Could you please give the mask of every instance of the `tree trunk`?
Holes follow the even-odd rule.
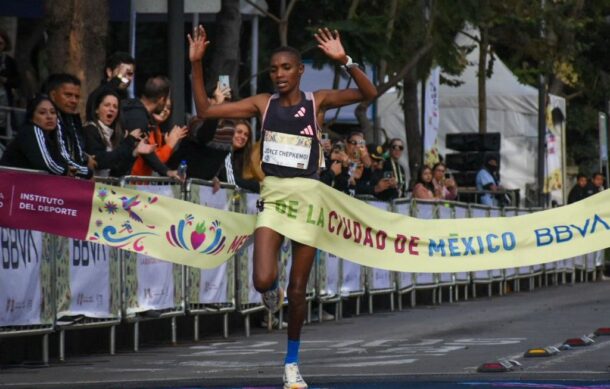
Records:
[[[108,26],[108,2],[104,1],[74,0],[45,0],[46,22],[48,35],[47,50],[49,73],[67,72],[73,74],[81,80],[81,97],[79,108],[81,115],[84,111],[86,99],[90,92],[98,86],[102,77],[106,56],[105,43]]]
[[[239,98],[238,81],[240,57],[240,46],[241,14],[239,8],[239,0],[223,0],[221,10],[217,16],[216,35],[216,40],[214,43],[214,54],[211,59],[210,65],[206,74],[206,85],[211,89],[215,88],[219,75],[229,75],[232,92],[232,96],[234,100]]]
[[[421,166],[423,152],[422,147],[422,137],[420,129],[420,119],[419,121],[420,112],[418,102],[418,96],[417,79],[414,68],[403,78],[403,83],[404,87],[403,91],[404,95],[402,105],[405,121],[405,134],[408,147],[408,153],[410,176],[414,179],[418,177],[418,171]]]
[[[483,134],[487,132],[487,116],[486,93],[487,65],[487,60],[489,44],[489,34],[487,26],[481,26],[480,29],[479,59],[478,70],[478,97],[479,119],[479,133]]]

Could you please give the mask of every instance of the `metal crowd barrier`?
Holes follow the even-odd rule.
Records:
[[[228,317],[233,311],[245,316],[246,337],[250,335],[250,314],[263,310],[259,293],[254,290],[252,283],[252,241],[247,244],[226,264],[210,270],[195,269],[89,243],[66,239],[32,231],[3,229],[0,233],[0,301],[7,301],[4,311],[0,310],[0,337],[43,335],[43,363],[49,363],[48,333],[59,332],[59,356],[64,359],[65,330],[110,326],[110,354],[115,352],[115,327],[122,322],[134,324],[134,352],[139,349],[139,322],[146,320],[171,318],[172,341],[177,343],[176,318],[185,315],[194,316],[195,341],[199,338],[199,315],[223,314],[223,335],[228,338]],[[394,294],[398,295],[398,310],[402,309],[402,296],[411,292],[411,307],[416,303],[416,290],[432,289],[432,304],[441,303],[443,288],[447,288],[450,302],[460,300],[459,286],[463,286],[465,300],[470,286],[476,298],[476,284],[488,285],[488,295],[493,295],[492,284],[499,283],[498,295],[505,293],[511,280],[515,292],[520,290],[520,280],[527,279],[531,291],[538,279],[538,286],[547,286],[549,278],[555,283],[596,281],[597,271],[603,266],[603,251],[540,265],[475,272],[449,273],[425,273],[393,272],[365,267],[319,250],[307,289],[308,321],[311,321],[311,303],[317,301],[320,321],[323,315],[323,304],[335,303],[335,321],[342,316],[343,304],[346,299],[356,298],[356,315],[360,313],[361,296],[367,295],[369,312],[373,313],[373,296],[385,294],[390,296],[390,310],[394,309]],[[166,178],[126,176],[119,183],[153,194],[165,195],[220,209],[255,214],[258,195],[244,192],[229,185],[222,185],[218,192],[212,193],[210,182],[189,179],[184,186]],[[469,217],[510,217],[538,211],[511,207],[500,209],[456,202],[397,199],[390,204],[370,199],[364,200],[378,208],[424,219],[457,219]],[[285,287],[292,261],[289,241],[282,245],[280,264],[280,281]],[[94,291],[82,288],[82,284],[93,285],[92,274],[86,272],[95,266],[96,278]],[[108,185],[118,185],[118,180],[104,179]],[[282,325],[281,313],[278,326]]]
[[[13,107],[9,106],[0,106],[0,113],[6,113],[6,119],[5,134],[0,134],[0,140],[5,140],[7,144],[11,140],[12,140],[18,127],[18,123],[13,123],[13,116],[10,112],[18,113],[23,121],[26,111],[26,110],[22,108]]]
[[[47,365],[49,361],[49,334],[54,332],[55,328],[56,297],[55,282],[55,263],[54,258],[55,248],[54,239],[52,235],[30,230],[0,228],[0,261],[3,265],[0,269],[0,298],[5,304],[0,311],[0,338],[42,335],[41,359],[43,364]],[[2,170],[41,174],[48,174],[42,171],[4,167],[0,166]]]
[[[65,331],[99,327],[109,327],[109,351],[111,355],[115,354],[116,326],[120,324],[122,319],[121,302],[120,250],[96,243],[54,236],[55,251],[56,325],[59,332],[59,361],[65,361]],[[106,184],[110,186],[120,186],[120,180],[115,178],[97,178],[96,182]]]
[[[368,267],[364,267],[366,291],[368,295],[368,308],[369,314],[373,314],[373,297],[379,295],[388,295],[390,300],[390,310],[394,312],[394,294],[396,291],[395,276],[394,272],[386,270]],[[389,212],[392,211],[391,207],[392,203],[377,200],[367,196],[369,198],[358,197],[368,204],[378,209]]]
[[[213,269],[200,269],[186,266],[187,278],[187,310],[189,314],[194,316],[194,341],[199,339],[199,315],[223,314],[223,336],[228,339],[229,323],[229,313],[236,311],[235,267],[234,258]],[[218,191],[214,191],[213,182],[196,179],[189,179],[186,184],[186,197],[187,201],[217,209],[229,211],[239,211],[238,197],[235,186],[223,183]]]
[[[315,266],[313,270],[316,276],[316,297],[318,304],[318,321],[323,322],[323,305],[331,303],[335,305],[335,320],[339,320],[340,316],[341,288],[342,260],[334,255],[320,250],[317,251]]]
[[[398,303],[398,310],[402,310],[403,296],[410,292],[410,306],[415,307],[415,297],[414,288],[415,286],[414,273],[408,272],[396,272],[395,277],[396,291]],[[392,203],[393,211],[402,215],[408,216],[412,216],[413,204],[412,200],[408,199],[395,199]]]
[[[459,301],[460,297],[459,291],[459,287],[463,286],[464,295],[464,299],[468,300],[469,292],[469,286],[471,282],[471,272],[456,272],[455,275],[455,295],[454,297],[455,301]],[[453,202],[453,219],[462,219],[470,217],[470,209],[468,204]]]
[[[261,295],[256,291],[253,285],[253,265],[252,261],[253,255],[253,239],[251,238],[238,252],[235,257],[237,298],[237,312],[241,314],[244,318],[244,325],[246,337],[250,337],[250,318],[251,314],[264,310],[261,299]],[[242,213],[249,214],[255,214],[258,212],[256,204],[260,195],[253,193],[248,193],[242,192],[240,196],[239,206]]]
[[[158,319],[171,318],[171,340],[173,344],[177,344],[177,330],[176,317],[186,315],[185,266],[163,261],[141,254],[136,254],[132,252],[122,251],[123,318],[129,323],[133,323],[134,351],[139,351],[139,328],[140,322]],[[183,187],[171,178],[144,176],[124,176],[121,182],[121,186],[145,192],[184,200]]]
[[[437,303],[442,303],[443,292],[443,288],[448,288],[448,299],[451,304],[453,301],[454,288],[456,287],[456,277],[455,273],[439,273],[437,277],[438,283],[438,298]],[[437,203],[435,215],[437,219],[454,219],[454,203],[447,201],[442,201]]]
[[[435,305],[437,301],[437,295],[439,288],[438,273],[414,273],[414,292],[412,297],[415,304],[416,302],[416,297],[415,293],[419,290],[432,290],[432,301]],[[436,218],[436,211],[437,201],[415,200],[412,210],[412,215],[417,218],[427,220]]]

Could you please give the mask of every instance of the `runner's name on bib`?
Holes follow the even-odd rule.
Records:
[[[265,130],[262,159],[264,163],[286,167],[290,167],[300,169],[306,169],[308,165],[312,144],[312,138],[310,137],[288,134]]]

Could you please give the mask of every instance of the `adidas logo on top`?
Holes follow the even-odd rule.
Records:
[[[298,112],[293,116],[296,117],[304,117],[305,113],[306,113],[306,109],[305,107],[301,107]]]
[[[305,135],[313,136],[314,134],[314,132],[311,126],[312,125],[309,125],[303,129],[300,133],[300,134]]]

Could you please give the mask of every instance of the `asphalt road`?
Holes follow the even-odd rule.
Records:
[[[420,306],[393,312],[365,313],[340,320],[306,325],[303,332],[300,359],[301,372],[312,388],[439,388],[459,386],[497,387],[488,381],[501,381],[503,387],[526,387],[507,385],[511,382],[533,382],[529,387],[562,388],[610,388],[610,336],[595,337],[592,345],[569,349],[547,358],[524,358],[523,353],[530,348],[561,345],[566,339],[592,334],[599,327],[610,327],[610,281],[550,287],[489,298],[485,297],[433,306]],[[138,353],[122,350],[116,355],[70,356],[65,363],[54,362],[48,367],[6,367],[0,370],[0,388],[40,388],[125,387],[150,388],[273,387],[281,387],[282,364],[286,341],[284,331],[256,330],[248,339],[241,333],[232,334],[229,338],[206,338],[196,343],[181,342],[178,346],[142,347]],[[482,364],[500,359],[515,360],[515,370],[503,373],[481,373],[476,370]]]

